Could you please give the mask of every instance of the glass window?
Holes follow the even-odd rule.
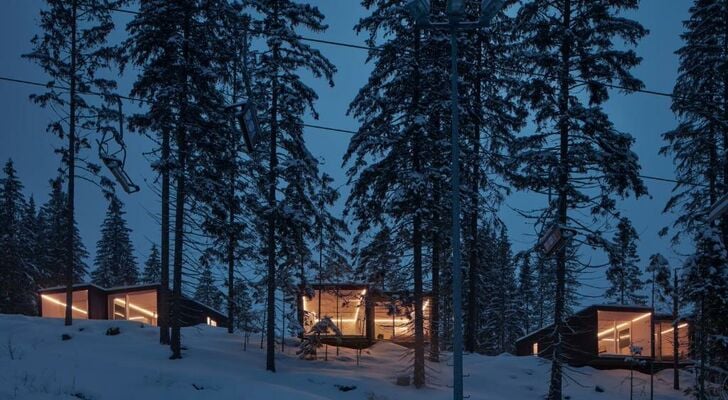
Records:
[[[136,321],[155,326],[157,325],[157,293],[155,289],[148,291],[144,291],[116,294],[109,297],[109,315],[111,320],[125,320]]]
[[[330,317],[332,321],[341,331],[344,336],[362,336],[366,335],[366,315],[364,299],[366,293],[366,289],[343,290],[334,288],[329,289],[315,290],[314,296],[310,299],[306,297],[303,298],[304,317],[304,327],[307,332],[311,330],[315,323],[319,321],[319,316]],[[330,336],[335,333],[329,332]]]
[[[41,308],[43,317],[52,318],[65,318],[66,298],[66,293],[58,293],[54,294],[41,294]],[[72,319],[88,319],[88,290],[78,290],[73,292],[72,299]]]
[[[631,355],[633,349],[641,348],[641,356],[650,356],[650,333],[651,313],[635,312],[598,311],[598,328],[597,332],[598,342],[598,351],[599,355],[621,355],[626,356]]]
[[[537,356],[539,351],[538,348],[538,342],[534,342],[532,346],[532,354],[536,356]]]
[[[661,360],[674,360],[674,330],[672,322],[663,322],[655,324],[655,334],[657,338],[656,343],[656,352]],[[678,355],[679,359],[684,359],[688,358],[689,345],[688,338],[688,323],[680,323],[678,326]]]
[[[376,302],[374,306],[375,322],[375,328],[374,337],[379,340],[391,340],[412,338],[414,335],[414,307],[411,305],[404,305],[399,301],[388,301]],[[430,303],[431,299],[427,297],[423,299],[423,325],[425,338],[429,338]]]

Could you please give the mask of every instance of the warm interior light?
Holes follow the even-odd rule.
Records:
[[[65,307],[67,306],[67,304],[52,297],[47,295],[41,295],[42,298],[51,302],[58,305]],[[88,315],[88,312],[79,308],[75,306],[71,306],[72,310],[79,312],[85,315]]]
[[[158,315],[155,313],[149,310],[129,302],[128,304],[129,308],[156,319]],[[119,298],[114,298],[114,302],[125,307],[126,303],[123,299]]]
[[[666,330],[661,332],[661,334],[664,334],[672,332],[674,329],[675,328],[670,328]],[[683,329],[681,328],[687,327],[688,324],[687,323],[683,323],[685,324],[678,325],[678,329]]]
[[[209,317],[208,315],[207,317],[207,324],[211,326],[215,327],[217,326],[217,322]]]
[[[620,329],[626,327],[631,323],[629,322],[636,322],[648,317],[652,314],[650,313],[646,313],[635,318],[628,322],[625,322],[614,327],[610,328],[598,333],[598,337],[600,337],[608,334],[612,332],[616,329]]]
[[[131,317],[127,319],[129,320],[147,320],[147,318],[142,316],[134,316],[136,317]]]

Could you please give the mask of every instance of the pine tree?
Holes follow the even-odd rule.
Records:
[[[637,253],[636,241],[639,239],[637,233],[627,218],[621,218],[617,227],[617,231],[613,239],[613,243],[608,250],[609,258],[609,266],[606,272],[606,276],[611,285],[605,293],[605,297],[613,299],[620,304],[645,304],[646,297],[640,292],[643,288],[644,284],[641,279],[641,272],[639,266],[640,259]]]
[[[518,302],[520,306],[521,336],[529,333],[535,328],[537,319],[536,314],[537,303],[536,302],[537,294],[533,268],[531,261],[531,254],[527,252],[517,254],[516,259],[519,263],[518,280],[518,287],[517,291],[518,297]]]
[[[236,296],[235,297],[236,305],[234,309],[236,313],[235,320],[235,327],[246,334],[254,328],[254,322],[255,316],[252,307],[252,301],[248,286],[243,280],[237,279],[234,282]]]
[[[485,238],[484,244],[490,249],[484,259],[486,263],[478,285],[479,301],[484,305],[479,318],[479,335],[482,339],[477,348],[481,352],[492,355],[496,355],[505,352],[513,352],[516,339],[522,335],[522,330],[520,317],[521,313],[518,294],[518,289],[510,241],[504,226],[498,230],[492,225],[487,225],[483,231]]]
[[[580,227],[578,234],[590,238],[590,243],[603,243],[599,232],[583,222],[575,224],[568,210],[587,209],[600,220],[616,207],[614,196],[641,195],[647,192],[639,177],[638,157],[630,150],[634,139],[629,134],[617,131],[601,106],[609,97],[607,84],[616,83],[628,89],[639,89],[642,85],[630,72],[641,60],[630,47],[648,32],[638,23],[620,15],[638,6],[636,0],[619,0],[608,2],[585,2],[570,0],[530,0],[518,10],[515,25],[520,68],[530,75],[523,83],[522,94],[532,107],[537,132],[518,139],[515,161],[521,164],[511,167],[522,175],[513,181],[517,187],[544,193],[554,188],[559,199],[547,209],[541,219],[565,227]],[[570,263],[579,263],[578,252],[570,252],[566,245],[556,253],[554,322],[555,330],[552,370],[548,400],[562,399],[563,334],[567,334],[564,323],[567,271]]]
[[[268,145],[268,155],[264,181],[259,184],[265,194],[267,204],[262,211],[267,221],[263,247],[266,255],[267,313],[266,370],[275,371],[275,289],[291,284],[279,285],[278,264],[278,250],[292,249],[284,259],[284,268],[291,267],[290,263],[307,257],[307,250],[303,244],[317,210],[313,202],[318,174],[318,164],[306,147],[303,137],[302,116],[309,111],[314,118],[318,118],[314,105],[317,96],[314,90],[300,79],[300,71],[309,71],[315,78],[324,78],[333,86],[332,78],[336,68],[319,51],[302,42],[295,31],[302,29],[318,32],[325,31],[324,16],[317,7],[291,0],[261,0],[250,3],[255,18],[251,24],[259,34],[264,47],[260,51],[261,56],[254,75],[254,91],[259,105],[264,134],[261,139]],[[275,194],[281,187],[285,188],[284,198],[279,202]]]
[[[67,205],[66,196],[63,192],[61,177],[50,181],[51,189],[48,200],[41,208],[39,214],[40,226],[39,245],[42,250],[40,255],[39,280],[39,287],[52,287],[65,285],[66,279],[65,265],[59,263],[58,260],[63,260],[67,250],[65,246]],[[88,268],[84,260],[89,256],[81,239],[77,225],[74,220],[73,228],[75,249],[73,253],[74,257],[73,282],[78,283],[83,282],[87,274]]]
[[[554,301],[553,296],[555,292],[555,269],[553,260],[545,257],[538,253],[535,260],[536,292],[536,321],[535,328],[540,329],[548,325],[552,322]]]
[[[111,118],[115,120],[119,117],[109,106],[110,102],[117,100],[111,92],[117,87],[114,81],[102,77],[100,72],[110,69],[117,58],[118,52],[107,44],[107,39],[114,28],[111,10],[123,3],[123,0],[94,0],[88,1],[70,0],[46,0],[47,9],[40,11],[40,26],[42,33],[32,38],[33,51],[23,56],[38,64],[49,77],[48,89],[43,93],[31,95],[31,100],[43,107],[51,107],[57,113],[61,113],[59,120],[50,123],[47,130],[61,139],[67,140],[67,145],[58,150],[66,167],[67,192],[66,235],[62,237],[67,251],[56,262],[63,260],[65,267],[66,302],[65,325],[72,325],[72,289],[77,248],[75,229],[75,181],[77,173],[87,171],[96,175],[100,168],[79,155],[79,151],[90,148],[88,136],[84,131],[99,131],[116,135],[116,129],[109,124]],[[90,99],[91,93],[102,94],[94,100]],[[68,87],[68,91],[56,89],[56,85]],[[110,180],[101,179],[102,185],[109,186]],[[80,161],[79,172],[75,169]]]
[[[646,269],[646,272],[649,277],[645,283],[650,285],[651,297],[651,303],[654,308],[658,308],[657,305],[665,303],[668,297],[672,291],[671,272],[667,259],[660,253],[656,253],[650,256],[650,261]]]
[[[42,280],[42,255],[45,249],[41,247],[42,223],[35,202],[34,197],[31,195],[23,211],[20,235],[23,246],[23,250],[25,262],[29,267],[28,272],[32,280],[32,284],[27,286],[25,290],[27,295],[32,298],[29,303],[34,305],[28,314],[33,315],[37,314],[39,308],[36,306],[37,298],[37,290]]]
[[[0,180],[0,269],[3,273],[3,277],[0,281],[0,313],[14,314],[19,313],[30,314],[34,313],[34,297],[33,290],[35,286],[34,280],[35,276],[34,265],[28,258],[27,246],[33,244],[24,242],[25,237],[25,230],[23,214],[26,210],[26,203],[22,192],[23,186],[16,174],[12,160],[8,160],[3,169],[4,176]]]
[[[117,197],[112,195],[109,200],[106,216],[101,226],[101,238],[97,243],[96,257],[94,261],[95,269],[91,274],[92,282],[102,287],[130,286],[138,283],[138,273],[133,245],[130,240],[131,231],[128,227],[124,218],[123,204]]]
[[[160,283],[161,279],[161,265],[159,251],[157,245],[153,244],[150,250],[149,255],[144,265],[145,265],[141,280],[142,283]]]
[[[204,260],[207,257],[203,257],[202,267],[203,269],[198,280],[194,295],[194,299],[206,305],[215,309],[221,309],[223,301],[223,295],[215,283],[215,281],[210,263]]]
[[[170,179],[174,177],[174,238],[170,341],[173,359],[181,359],[181,319],[182,273],[185,256],[184,252],[190,238],[185,235],[190,221],[188,208],[200,194],[214,190],[204,170],[211,158],[209,153],[219,151],[219,135],[210,135],[209,132],[225,132],[229,129],[224,114],[224,100],[219,88],[221,69],[216,55],[224,52],[226,46],[216,26],[220,10],[226,10],[224,0],[185,0],[171,3],[159,0],[140,1],[140,11],[127,26],[129,37],[126,43],[127,61],[141,69],[131,94],[149,101],[151,107],[135,116],[131,123],[135,129],[161,135],[162,157],[155,165],[162,174],[162,286],[164,291],[168,274],[167,257],[170,196]],[[160,322],[160,342],[166,342],[166,320]],[[162,292],[160,304],[167,308],[166,294]],[[166,310],[160,310],[164,316]]]
[[[728,288],[726,284],[727,275],[725,266],[728,261],[728,251],[722,241],[720,229],[713,227],[707,227],[697,232],[696,243],[696,253],[685,261],[684,268],[684,275],[683,294],[686,300],[694,306],[696,316],[693,348],[697,361],[696,399],[707,399],[706,384],[707,374],[713,369],[725,369],[728,365],[728,350],[724,341],[725,335],[728,330],[728,321],[725,317],[728,306]]]
[[[698,369],[698,380],[695,390],[697,399],[707,398],[705,383],[706,370],[715,367],[724,369],[728,367],[728,346],[718,347],[712,339],[719,331],[726,332],[724,321],[728,306],[725,301],[711,302],[710,299],[720,299],[728,290],[728,274],[721,274],[714,270],[718,264],[725,263],[724,247],[728,240],[728,216],[724,216],[718,221],[720,228],[718,232],[706,218],[713,203],[728,192],[728,3],[722,0],[695,0],[691,6],[689,19],[683,22],[684,31],[681,37],[684,44],[676,53],[680,61],[677,80],[673,90],[672,109],[678,120],[678,127],[662,135],[669,144],[660,149],[662,154],[673,156],[677,183],[673,189],[673,195],[665,206],[665,212],[678,213],[672,238],[675,243],[682,237],[690,237],[696,245],[695,253],[686,262],[686,276],[684,287],[686,299],[695,310],[697,318],[694,328],[695,342],[694,346]],[[711,294],[707,304],[707,289]],[[705,185],[694,185],[698,181]],[[675,301],[675,312],[679,309]]]
[[[374,71],[368,82],[359,92],[350,106],[350,112],[362,122],[360,129],[352,138],[344,158],[345,163],[352,163],[348,175],[357,178],[347,203],[358,225],[356,236],[360,237],[384,228],[382,221],[390,218],[395,222],[389,239],[406,246],[409,257],[403,261],[410,266],[414,296],[414,385],[419,388],[425,384],[422,302],[423,280],[423,218],[427,214],[424,201],[427,186],[423,142],[418,139],[425,136],[426,111],[422,106],[422,53],[421,49],[422,35],[419,29],[393,22],[402,19],[404,10],[398,5],[375,1],[366,1],[362,4],[373,11],[371,15],[362,19],[356,27],[357,31],[368,31],[370,45],[383,29],[393,38],[382,45],[383,51],[370,53],[375,62]]]
[[[663,134],[663,138],[669,143],[660,150],[661,154],[674,156],[677,182],[673,190],[673,195],[665,206],[665,212],[680,212],[674,224],[677,229],[672,239],[677,242],[683,230],[695,234],[705,222],[704,217],[709,207],[716,201],[718,196],[728,191],[728,58],[728,20],[725,16],[728,12],[728,4],[722,0],[695,0],[690,10],[690,18],[683,23],[685,29],[681,37],[685,45],[676,52],[680,61],[677,80],[674,87],[672,109],[678,120],[678,127]],[[688,184],[703,181],[706,185]]]
[[[324,281],[328,282],[343,281],[351,271],[349,263],[351,256],[346,248],[346,238],[350,233],[347,225],[344,220],[332,215],[328,210],[340,199],[340,193],[332,188],[333,179],[326,173],[320,175],[319,184],[316,195],[316,200],[318,211],[315,218],[314,233],[316,237],[316,249],[318,253],[318,269],[317,278],[319,282]]]

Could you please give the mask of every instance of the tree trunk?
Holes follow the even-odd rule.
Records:
[[[439,351],[440,344],[439,337],[440,309],[439,305],[440,299],[440,270],[442,246],[442,236],[440,232],[440,221],[439,210],[436,210],[433,219],[432,254],[431,266],[432,282],[432,286],[430,312],[430,349],[429,360],[435,362],[439,362]],[[433,199],[433,205],[438,208],[441,202],[436,187]]]
[[[237,142],[235,138],[235,133],[231,132],[232,147],[231,152],[231,166],[228,199],[228,230],[227,247],[228,281],[228,296],[227,300],[228,316],[227,330],[230,335],[234,332],[235,312],[235,289],[234,282],[235,260],[235,250],[237,243],[235,228],[235,195],[236,193],[235,186],[237,171]]]
[[[277,69],[273,74],[271,83],[272,87],[271,108],[270,157],[268,191],[268,231],[267,244],[268,248],[267,267],[267,290],[266,363],[266,370],[275,372],[275,308],[276,272],[276,235],[277,203],[276,199],[277,177],[277,143],[278,125],[277,121],[278,109],[278,92]],[[279,50],[276,44],[273,50],[274,65],[278,65]],[[274,6],[274,20],[278,26],[279,11],[277,1]]]
[[[678,325],[679,311],[678,280],[677,269],[674,270],[673,285],[673,308],[672,312],[673,322],[673,374],[674,372],[673,381],[674,379],[673,386],[674,390],[680,390],[679,375],[679,344]]]
[[[413,238],[414,290],[414,332],[415,337],[414,360],[414,386],[420,388],[424,386],[426,378],[425,369],[424,344],[423,314],[422,249],[421,210],[421,193],[414,193]],[[411,132],[413,168],[416,174],[421,174],[420,139],[418,135],[420,129],[419,100],[420,94],[419,85],[415,85],[412,102],[416,128]],[[414,35],[415,69],[414,67],[415,82],[419,82],[419,67],[420,33],[419,29],[415,29]]]
[[[650,400],[654,399],[654,363],[656,359],[655,348],[656,335],[655,326],[655,277],[656,272],[653,268],[652,274],[651,299],[651,303],[652,313],[650,317],[650,353],[651,357],[650,364]]]
[[[468,322],[465,346],[465,350],[472,353],[476,351],[476,339],[479,316],[478,307],[478,281],[480,270],[478,248],[479,195],[480,165],[480,123],[477,115],[472,139],[472,152],[470,186],[471,195],[469,222],[469,269]],[[482,70],[482,35],[478,35],[478,40],[476,66],[476,75]],[[475,95],[476,109],[479,113],[482,107],[481,102],[481,92],[480,79],[476,76],[475,89]]]
[[[570,91],[569,82],[571,49],[570,40],[565,34],[561,44],[561,69],[559,79],[560,88],[559,99],[559,108],[560,160],[558,184],[559,203],[558,208],[558,223],[565,227],[567,223],[567,203],[569,175],[569,103]],[[554,310],[554,336],[552,365],[548,400],[562,400],[562,362],[564,325],[563,316],[565,304],[566,256],[566,245],[557,252],[555,305]],[[569,31],[571,22],[571,0],[564,0],[562,12],[563,16],[563,31]]]
[[[169,211],[170,197],[170,178],[169,174],[170,138],[170,131],[165,127],[162,132],[162,185],[161,238],[161,259],[160,284],[158,304],[159,304],[159,316],[158,321],[160,329],[160,343],[167,346],[170,342],[169,319],[169,244],[169,227],[170,215]]]
[[[173,271],[173,278],[171,332],[171,346],[172,354],[171,359],[181,359],[181,323],[182,271],[184,244],[184,226],[186,195],[186,163],[188,155],[186,108],[188,94],[187,87],[188,74],[186,70],[189,63],[189,40],[191,20],[189,10],[185,10],[185,17],[183,29],[183,60],[185,72],[182,77],[182,90],[180,108],[179,124],[177,128],[177,142],[178,152],[176,172],[175,228]]]
[[[77,47],[77,0],[72,0],[71,50],[70,71],[70,95],[69,106],[70,110],[69,121],[68,149],[67,162],[68,168],[67,221],[67,263],[65,276],[66,284],[66,293],[65,326],[72,326],[73,289],[74,282],[75,244],[74,214],[75,208],[75,168],[76,146],[76,111],[77,103],[76,99]]]
[[[228,274],[228,297],[227,301],[228,309],[228,333],[231,334],[234,332],[235,311],[234,271],[235,267],[235,258],[236,236],[234,231],[235,217],[234,209],[235,195],[235,171],[231,172],[231,177],[229,211],[229,222],[228,241],[227,252]],[[235,163],[235,155],[233,155],[233,166]]]

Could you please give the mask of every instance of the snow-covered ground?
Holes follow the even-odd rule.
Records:
[[[254,336],[247,351],[243,351],[240,337],[228,335],[225,329],[202,326],[183,329],[183,344],[187,349],[182,360],[168,361],[169,349],[158,344],[158,330],[131,322],[105,321],[76,321],[72,327],[65,327],[60,320],[0,315],[0,399],[176,399],[266,399],[361,399],[374,400],[449,399],[451,371],[446,362],[428,364],[429,383],[426,389],[395,386],[396,376],[404,374],[410,359],[404,348],[388,343],[380,343],[363,352],[360,365],[356,365],[356,351],[344,349],[336,356],[334,348],[329,348],[329,360],[305,361],[297,359],[294,347],[287,347],[286,352],[277,354],[277,374],[266,372],[264,352],[259,348],[259,337]],[[546,393],[550,364],[535,357],[465,355],[465,392],[472,399],[512,400],[539,399]],[[569,378],[565,380],[565,395],[574,400],[629,399],[629,371],[600,371],[589,368],[569,370]],[[668,370],[656,376],[656,399],[686,399],[681,393],[672,390],[672,371]],[[648,399],[649,376],[635,373],[635,399]],[[121,334],[114,336],[105,336],[108,327],[120,326]],[[62,340],[62,334],[70,334],[71,340]],[[596,385],[605,391],[597,393]],[[685,373],[684,382],[691,377]]]

